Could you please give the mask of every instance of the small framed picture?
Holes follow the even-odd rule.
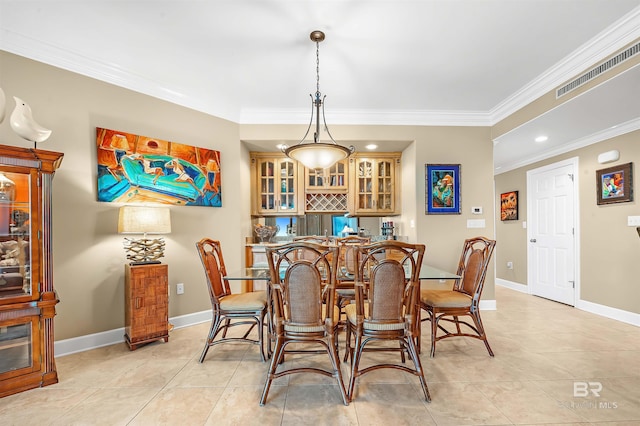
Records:
[[[502,193],[500,197],[501,205],[500,203],[501,219],[503,221],[518,220],[518,191],[509,191],[511,192]]]
[[[461,214],[460,173],[460,164],[426,164],[426,192],[425,197],[427,214]]]
[[[628,163],[599,170],[596,171],[597,204],[601,205],[633,201],[633,191],[632,184],[633,180],[632,171],[632,163]]]

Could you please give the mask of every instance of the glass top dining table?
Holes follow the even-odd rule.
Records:
[[[263,280],[267,281],[271,278],[268,266],[255,266],[253,267],[249,267],[239,270],[232,271],[231,273],[227,274],[225,278],[229,280],[242,280],[246,281]],[[420,269],[419,280],[454,280],[460,278],[460,276],[455,274],[424,263]]]
[[[254,291],[253,281],[270,281],[270,272],[268,266],[254,266],[238,270],[233,271],[224,277],[228,280],[240,280],[244,281],[243,292]],[[427,264],[422,263],[419,277],[420,280],[438,280],[445,283],[448,280],[455,280],[460,278],[460,276]],[[267,351],[268,357],[272,357],[272,351],[273,335],[272,324],[268,321],[269,336],[267,339]],[[266,285],[268,298],[270,293],[270,286]],[[271,319],[271,313],[266,317]],[[418,320],[417,324],[421,324]]]

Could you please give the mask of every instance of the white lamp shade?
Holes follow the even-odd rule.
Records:
[[[165,207],[129,206],[122,206],[119,211],[118,233],[125,234],[166,234],[171,232],[170,209]]]
[[[291,158],[300,162],[306,167],[310,169],[322,169],[330,167],[338,161],[345,159],[350,155],[350,149],[340,145],[329,143],[319,143],[308,143],[295,145],[285,150],[286,155]]]

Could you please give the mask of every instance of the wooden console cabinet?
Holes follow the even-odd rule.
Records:
[[[54,356],[54,324],[55,308],[58,300],[53,281],[52,242],[52,179],[63,158],[62,153],[0,145],[0,260],[0,333],[0,397],[58,382]]]
[[[163,264],[150,264],[132,265],[126,264],[125,270],[125,341],[131,350],[136,350],[138,346],[161,339],[168,343],[169,335],[168,310],[168,266]]]

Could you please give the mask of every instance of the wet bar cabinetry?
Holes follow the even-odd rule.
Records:
[[[58,382],[54,356],[54,340],[53,319],[58,298],[54,288],[51,233],[52,225],[52,185],[53,177],[63,158],[62,153],[0,145],[0,397]]]
[[[370,154],[356,153],[328,168],[315,170],[307,169],[282,154],[251,152],[252,216],[281,216],[302,215],[306,213],[349,213],[360,216],[384,216],[400,214],[400,164],[401,152]]]

